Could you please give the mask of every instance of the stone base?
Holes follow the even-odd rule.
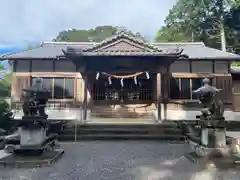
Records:
[[[212,168],[216,168],[224,170],[235,169],[239,169],[239,166],[236,165],[236,163],[234,163],[232,156],[222,157],[221,158],[217,157],[211,157],[207,156],[203,157],[198,156],[195,152],[192,152],[185,155],[185,157],[186,159],[195,164],[198,164],[202,166],[204,168],[208,168],[206,169]]]
[[[230,156],[231,152],[229,147],[228,146],[216,148],[210,148],[206,146],[201,145],[200,146],[198,142],[195,142],[190,140],[189,142],[190,148],[193,152],[194,152],[200,157],[223,157]]]
[[[64,150],[60,149],[56,149],[54,150],[45,152],[40,156],[21,156],[12,154],[1,159],[0,160],[0,166],[3,167],[22,168],[34,168],[51,165],[52,164],[54,163],[64,154]]]
[[[235,164],[240,164],[240,154],[238,153],[232,155],[234,165]]]
[[[58,145],[57,141],[57,137],[54,135],[52,135],[48,137],[40,144],[27,145],[15,144],[7,144],[5,147],[5,151],[9,153],[11,153],[27,156],[36,155],[40,155],[45,151],[49,149],[56,148],[57,144]]]
[[[217,148],[209,148],[205,146],[202,146],[195,142],[191,142],[189,143],[192,150],[193,151],[185,155],[186,159],[195,164],[199,164],[205,167],[206,168],[219,168],[223,169],[236,168],[237,161],[235,163],[235,159],[236,160],[239,160],[239,164],[240,162],[240,154],[238,159],[236,158],[232,155],[229,147]]]

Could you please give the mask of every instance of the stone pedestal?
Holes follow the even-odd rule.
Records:
[[[219,160],[219,157],[229,157],[230,153],[230,148],[227,146],[226,141],[226,131],[224,126],[213,126],[208,124],[206,125],[202,125],[199,141],[191,140],[190,141],[190,146],[193,151],[188,155],[190,159],[194,162],[198,161],[202,162],[202,161],[206,162],[212,159],[218,158]]]
[[[209,129],[208,128],[205,128],[201,129],[201,145],[206,146],[208,146],[209,142]]]
[[[31,145],[29,146],[41,144],[46,140],[47,137],[46,134],[46,129],[41,127],[38,129],[29,129],[21,127],[20,126],[18,130],[20,137],[20,146],[26,146]]]
[[[20,144],[11,144],[6,147],[8,152],[13,154],[6,157],[0,159],[0,165],[6,166],[23,167],[39,167],[44,165],[48,165],[54,163],[65,151],[61,149],[56,146],[57,135],[47,135],[47,131],[49,126],[46,118],[40,117],[32,117],[24,117],[20,122],[20,126],[18,130],[20,138]]]
[[[217,128],[215,129],[214,129],[213,133],[215,141],[215,148],[222,148],[226,147],[226,132],[225,128]]]

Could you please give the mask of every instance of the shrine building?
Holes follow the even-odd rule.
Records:
[[[70,116],[74,119],[92,120],[97,118],[102,119],[110,118],[132,119],[145,119],[157,121],[164,119],[177,119],[194,118],[194,115],[186,115],[188,111],[196,111],[199,105],[196,97],[192,95],[192,91],[200,87],[203,78],[210,78],[213,86],[223,89],[221,96],[226,107],[232,111],[240,109],[240,105],[234,104],[233,100],[231,68],[232,61],[236,60],[240,60],[240,56],[230,53],[207,47],[201,42],[173,43],[149,43],[123,32],[98,43],[90,42],[43,42],[40,46],[20,52],[2,56],[0,60],[10,60],[13,70],[11,97],[12,107],[18,109],[22,101],[22,89],[29,87],[33,82],[34,78],[39,77],[43,78],[45,86],[51,91],[51,97],[49,101],[49,111],[55,112],[55,117],[61,119],[65,117],[57,116],[67,109],[66,118]]]

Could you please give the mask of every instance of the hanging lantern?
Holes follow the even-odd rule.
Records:
[[[137,86],[137,76],[135,76],[134,78],[134,82]]]
[[[123,80],[123,77],[120,81],[121,83],[121,87],[125,86],[124,85]]]
[[[110,75],[108,78],[109,85],[111,85],[112,84],[111,77]]]
[[[148,80],[150,77],[148,72],[145,73]]]

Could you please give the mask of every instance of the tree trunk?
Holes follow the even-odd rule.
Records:
[[[222,51],[226,51],[226,42],[225,31],[223,21],[221,18],[220,23],[220,29],[221,43],[221,47]]]

